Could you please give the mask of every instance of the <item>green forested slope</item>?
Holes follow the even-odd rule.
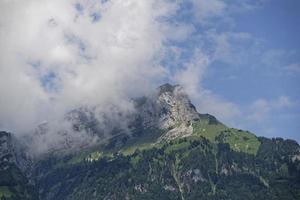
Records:
[[[69,157],[58,159],[47,159],[41,162],[36,166],[35,175],[37,182],[37,188],[41,193],[41,199],[142,199],[242,199],[286,199],[300,199],[300,162],[291,157],[298,153],[299,147],[297,143],[289,140],[259,138],[260,146],[256,154],[242,152],[231,149],[229,144],[223,143],[213,143],[202,137],[190,137],[167,142],[159,147],[153,147],[143,151],[137,150],[132,154],[126,156],[121,153],[110,156],[100,156],[97,161],[90,161],[84,160],[76,164],[68,164]],[[65,165],[57,164],[59,162],[65,162]]]

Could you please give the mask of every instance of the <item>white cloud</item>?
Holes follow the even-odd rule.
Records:
[[[256,10],[263,7],[269,0],[258,0],[254,1],[244,0],[232,0],[228,1],[224,0],[190,0],[193,5],[192,11],[193,11],[195,18],[196,16],[197,21],[203,25],[210,25],[214,26],[218,23],[225,24],[230,26],[234,26],[235,21],[232,16],[235,14],[240,14],[251,11]],[[218,21],[217,21],[213,19],[218,19]]]
[[[226,7],[226,3],[224,1],[218,0],[209,0],[211,1],[203,0],[192,0],[194,7],[195,16],[197,17],[200,22],[205,20],[209,18],[219,16],[224,14],[224,11]]]
[[[203,79],[205,76],[206,71],[212,59],[207,55],[200,51],[202,50],[197,49],[194,55],[191,60],[187,63],[181,71],[179,71],[175,77],[176,82],[180,83],[185,89],[188,94],[191,98],[200,113],[208,113],[216,116],[221,121],[230,125],[234,123],[236,117],[240,115],[240,111],[239,107],[235,104],[231,102],[225,100],[221,97],[213,93],[212,91],[208,90],[203,87]]]
[[[165,31],[170,25],[157,19],[173,15],[177,10],[176,4],[153,0],[146,1],[132,0],[118,0],[105,2],[90,0],[85,1],[35,0],[25,1],[14,0],[0,2],[0,25],[0,91],[1,95],[0,104],[0,127],[10,129],[18,133],[23,132],[29,132],[42,121],[62,118],[66,112],[81,105],[98,106],[99,110],[105,110],[108,104],[114,104],[125,110],[130,108],[128,101],[130,97],[144,93],[166,74],[166,69],[159,63],[165,49],[164,41],[168,38]],[[181,38],[185,34],[183,30],[177,38]]]
[[[291,101],[291,100],[289,97],[285,96],[280,96],[276,99],[272,100],[267,100],[262,98],[255,101],[254,101],[250,107],[248,113],[249,111],[248,119],[256,121],[260,121],[268,119],[274,112],[279,111],[283,109],[286,109],[291,108],[296,105],[296,103]]]
[[[246,32],[228,31],[218,31],[214,29],[209,29],[203,33],[203,37],[207,43],[211,48],[210,52],[212,57],[213,61],[220,61],[229,65],[230,66],[239,66],[243,64],[247,63],[247,59],[249,59],[250,55],[256,54],[259,52],[254,52],[254,50],[259,51],[260,40],[254,37],[250,34]]]

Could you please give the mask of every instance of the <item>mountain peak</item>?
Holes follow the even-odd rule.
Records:
[[[168,83],[166,83],[158,87],[159,93],[159,94],[168,92],[172,93],[175,89],[176,88],[181,86],[177,84],[178,85],[172,85]]]
[[[144,127],[155,127],[161,130],[167,130],[167,133],[162,136],[161,139],[167,139],[167,140],[192,134],[192,122],[200,119],[200,115],[197,111],[195,107],[191,102],[188,96],[184,90],[180,85],[172,85],[167,83],[157,88],[157,94],[148,96],[139,101],[136,108],[140,119],[144,119],[142,121]]]
[[[194,105],[191,102],[187,94],[184,90],[180,85],[172,85],[167,83],[159,87],[159,97],[158,95],[159,104],[162,106],[163,110],[168,110],[168,114],[172,115],[173,120],[174,119],[178,119],[176,121],[184,122],[195,119],[199,118],[199,114],[196,109]]]

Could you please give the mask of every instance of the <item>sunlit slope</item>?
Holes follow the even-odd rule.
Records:
[[[206,138],[212,142],[221,143],[228,143],[233,150],[247,153],[252,154],[256,154],[259,148],[260,144],[260,143],[257,137],[253,134],[248,131],[244,131],[239,129],[231,128],[226,127],[226,126],[219,122],[209,117],[206,118],[194,123],[193,126],[193,134],[197,136],[202,136]]]

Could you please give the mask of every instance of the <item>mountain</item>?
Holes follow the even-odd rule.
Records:
[[[24,151],[21,147],[23,146],[11,135],[12,134],[2,131],[0,133],[0,199],[38,199],[36,191],[34,187],[30,182],[29,177],[30,175],[28,170],[30,166],[31,161],[28,155]]]
[[[300,147],[298,143],[292,140],[285,140],[280,138],[270,139],[256,136],[250,132],[228,127],[209,114],[199,114],[182,88],[177,85],[166,84],[159,87],[155,94],[139,98],[133,100],[134,112],[117,114],[117,118],[112,119],[104,116],[102,122],[97,121],[95,110],[88,108],[80,108],[67,114],[66,119],[72,123],[73,131],[78,132],[85,130],[86,134],[96,137],[100,140],[91,144],[85,141],[80,144],[80,148],[73,148],[79,143],[72,143],[40,155],[34,156],[28,153],[26,145],[9,133],[5,132],[0,132],[0,199],[72,200],[121,199],[211,199],[215,200],[224,199],[300,199]]]

